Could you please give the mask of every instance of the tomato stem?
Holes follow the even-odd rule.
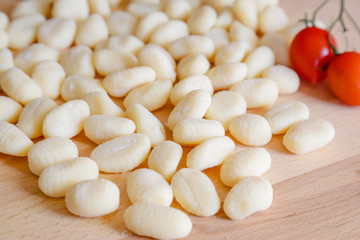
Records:
[[[326,3],[330,0],[326,0],[324,1],[317,7],[313,13],[312,19],[311,21],[313,25],[314,26],[315,26],[315,22],[317,13],[321,10],[322,7],[326,5]]]
[[[344,9],[345,11],[346,16],[348,17],[351,22],[355,27],[359,34],[360,34],[360,28],[359,26],[354,19],[347,10],[348,9]]]
[[[341,0],[340,3],[340,12],[338,17],[332,23],[329,27],[328,30],[328,42],[333,51],[335,55],[335,56],[340,54],[339,53],[335,46],[332,44],[331,39],[331,32],[333,28],[336,24],[337,22],[341,22],[340,23],[343,29],[343,32],[346,32],[347,30],[345,24],[343,20],[343,15],[345,8],[345,4],[344,0]]]

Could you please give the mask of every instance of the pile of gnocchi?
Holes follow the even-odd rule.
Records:
[[[0,153],[27,158],[30,171],[37,176],[39,189],[49,197],[65,197],[66,208],[73,214],[83,217],[98,217],[117,211],[120,203],[120,191],[115,182],[99,178],[99,172],[115,174],[129,172],[126,192],[131,203],[124,212],[124,222],[129,230],[139,235],[163,239],[177,239],[189,235],[193,227],[189,214],[206,217],[216,214],[221,207],[230,219],[239,220],[270,207],[273,199],[272,184],[262,176],[271,166],[271,156],[264,147],[275,134],[284,134],[283,145],[293,154],[304,154],[326,145],[334,138],[335,130],[331,123],[323,119],[311,119],[308,107],[300,101],[277,102],[278,95],[295,93],[299,90],[300,78],[290,67],[288,49],[294,35],[304,27],[302,23],[290,25],[286,14],[276,0],[58,0],[29,0],[18,2],[10,14],[0,13]],[[212,180],[202,171],[219,165],[221,182],[231,188],[222,205]],[[97,144],[88,157],[82,156],[72,138],[83,131],[88,139]],[[171,108],[164,121],[157,118],[154,111]],[[257,108],[268,109],[264,116],[246,111]],[[192,148],[187,155],[183,157],[183,146]],[[174,198],[180,204],[180,208],[171,207]],[[179,169],[180,159],[184,159],[186,167]],[[239,144],[247,147],[240,151],[235,150]],[[138,168],[147,161],[148,168]]]

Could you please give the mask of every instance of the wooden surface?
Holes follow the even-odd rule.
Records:
[[[282,136],[274,136],[270,143],[265,146],[272,156],[272,168],[264,175],[274,186],[274,199],[272,207],[264,212],[260,212],[240,221],[229,220],[221,209],[215,216],[207,218],[192,216],[193,230],[187,239],[320,239],[360,239],[360,107],[352,107],[344,105],[331,94],[325,83],[313,85],[302,82],[298,93],[280,97],[278,101],[299,100],[308,104],[312,118],[325,118],[335,126],[336,136],[332,142],[325,147],[304,155],[292,155],[282,146]],[[0,154],[0,239],[142,239],[135,236],[124,227],[123,212],[129,204],[125,187],[128,174],[101,174],[100,177],[110,179],[120,187],[121,199],[119,210],[106,216],[97,218],[82,218],[74,216],[66,210],[63,198],[50,198],[41,193],[37,185],[37,178],[29,171],[26,158],[19,158]],[[282,0],[281,4],[285,9],[292,22],[304,16],[305,11],[310,13],[321,0]],[[219,181],[219,166],[204,171],[213,181],[222,201],[229,189]],[[81,156],[88,156],[95,145],[85,138],[83,133],[73,139],[77,144]],[[338,9],[337,1],[331,0],[329,6],[319,15],[326,23],[336,17]],[[360,0],[347,0],[348,8],[359,24],[360,20],[358,12],[360,8]],[[349,41],[350,47],[360,49],[360,36],[350,27]],[[0,0],[0,9],[8,12],[16,1]],[[169,106],[155,113],[160,119],[165,120],[169,110]],[[189,149],[185,149],[185,153],[179,167],[184,167],[184,158]],[[262,115],[267,109],[252,110]],[[342,36],[338,35],[340,44],[344,43]],[[181,208],[175,201],[172,206]]]

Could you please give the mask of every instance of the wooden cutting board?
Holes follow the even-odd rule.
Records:
[[[298,93],[280,97],[278,101],[299,100],[308,105],[312,118],[325,118],[335,126],[336,135],[333,141],[325,147],[304,155],[292,155],[282,146],[282,136],[274,136],[269,144],[265,146],[272,156],[272,168],[264,175],[274,186],[274,200],[271,208],[264,212],[260,212],[240,221],[229,220],[221,209],[215,216],[205,218],[192,216],[193,230],[186,239],[304,239],[360,239],[360,107],[351,107],[343,104],[332,95],[325,82],[315,85],[302,82]],[[121,192],[120,208],[114,213],[98,218],[82,218],[74,216],[66,210],[63,198],[49,198],[40,191],[37,185],[37,178],[29,170],[26,158],[21,158],[0,154],[0,239],[140,239],[125,228],[122,212],[130,205],[126,192],[126,181],[128,174],[100,174],[101,178],[109,179],[117,184]],[[321,0],[283,0],[279,3],[284,7],[292,23],[303,17],[305,11],[311,13]],[[204,171],[213,181],[221,199],[223,201],[229,189],[223,185],[219,179],[219,166]],[[318,15],[327,24],[336,17],[339,9],[338,1],[332,0]],[[77,145],[81,156],[88,156],[95,146],[83,133],[73,139]],[[360,0],[346,0],[347,8],[359,24],[360,18],[358,12],[360,8]],[[348,35],[350,48],[360,50],[360,37],[355,31],[353,27],[349,26],[350,31]],[[6,12],[10,11],[16,0],[0,0],[0,9]],[[168,105],[155,113],[164,123],[172,106]],[[337,32],[336,34],[340,45],[344,46],[345,39]],[[190,148],[185,148],[184,155],[179,167],[184,167],[184,159]],[[251,111],[262,114],[268,109],[258,109]],[[173,207],[181,208],[174,200]],[[243,146],[237,144],[238,150]],[[147,167],[145,162],[141,167]]]

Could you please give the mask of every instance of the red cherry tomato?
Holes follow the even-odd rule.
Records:
[[[335,57],[330,63],[327,70],[327,77],[329,86],[333,93],[341,100],[350,105],[360,105],[360,54],[356,52],[346,52]]]
[[[294,69],[303,79],[311,82],[316,83],[326,78],[326,73],[325,69],[327,65],[330,61],[335,55],[331,47],[328,42],[328,31],[314,27],[307,27],[299,32],[295,37],[290,47],[290,58]],[[336,45],[334,38],[331,36],[331,42],[335,47]]]

